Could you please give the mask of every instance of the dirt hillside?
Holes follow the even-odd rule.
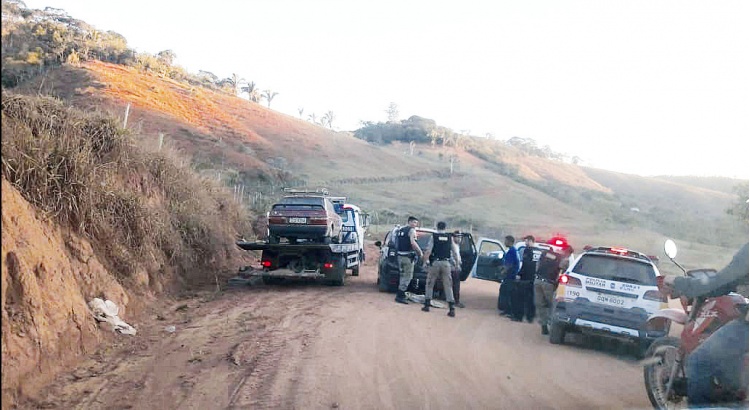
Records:
[[[99,331],[87,306],[88,301],[96,297],[110,299],[120,307],[120,317],[126,322],[138,314],[138,310],[149,301],[146,293],[135,297],[121,286],[96,257],[89,242],[42,219],[14,187],[2,178],[2,398],[3,408],[12,404],[18,394],[33,395],[62,369],[66,368],[97,347],[102,340],[111,336],[111,332]]]

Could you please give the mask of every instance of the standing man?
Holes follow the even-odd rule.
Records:
[[[551,250],[544,250],[541,255],[538,265],[534,286],[534,293],[536,312],[539,317],[539,321],[542,335],[546,335],[549,333],[548,328],[550,313],[559,275],[564,261],[567,269],[568,258],[572,250],[570,247],[565,247],[559,254]]]
[[[427,266],[431,253],[434,256],[433,261],[428,273],[423,311],[429,312],[431,301],[436,280],[441,279],[446,300],[449,305],[448,317],[455,317],[455,312],[451,271],[451,257],[460,265],[461,261],[458,246],[453,239],[453,235],[445,231],[446,223],[442,221],[437,223],[437,232],[433,234],[431,245],[426,250],[424,260],[425,266]]]
[[[535,277],[537,261],[534,259],[535,239],[531,234],[524,238],[525,242],[525,247],[523,251],[521,268],[516,278],[517,282],[511,298],[512,316],[512,321],[522,322],[524,315],[529,323],[532,323],[535,315],[534,308],[533,282]]]
[[[397,255],[400,271],[400,278],[398,290],[395,301],[404,304],[408,304],[405,293],[413,277],[414,266],[416,257],[423,258],[423,253],[416,241],[416,233],[415,228],[418,226],[419,220],[413,216],[408,217],[407,225],[399,229],[396,234],[396,243]]]
[[[502,281],[499,289],[498,304],[498,308],[501,315],[511,316],[511,300],[513,288],[515,284],[516,276],[519,270],[520,262],[517,250],[514,245],[515,239],[513,236],[509,235],[505,237],[504,243],[506,250],[501,261],[501,268],[506,273]]]
[[[451,258],[452,267],[451,271],[451,275],[453,286],[453,294],[455,301],[455,306],[459,308],[464,308],[465,306],[460,300],[461,273],[462,269],[461,261],[459,256],[458,262],[455,258]],[[461,235],[459,230],[455,230],[453,233],[453,240],[458,248],[457,254],[460,256],[460,248]]]

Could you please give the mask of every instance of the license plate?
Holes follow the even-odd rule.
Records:
[[[292,224],[306,224],[307,220],[306,218],[302,217],[290,217],[289,219],[288,217],[288,222]]]
[[[611,295],[605,295],[599,294],[596,298],[597,302],[619,307],[624,307],[626,303],[625,299],[623,298]]]

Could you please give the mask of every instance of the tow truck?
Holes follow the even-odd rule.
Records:
[[[240,249],[251,251],[261,251],[261,268],[257,269],[247,266],[239,269],[241,276],[260,276],[265,284],[277,284],[289,279],[314,279],[333,286],[343,286],[349,269],[353,276],[358,276],[360,267],[364,260],[364,232],[369,223],[368,215],[355,205],[345,203],[346,197],[328,197],[333,203],[337,213],[342,217],[344,234],[340,243],[323,243],[310,239],[303,239],[272,241],[268,238],[252,242],[241,240],[235,243]],[[303,195],[303,191],[295,191],[295,194]],[[321,191],[309,191],[319,195]],[[329,192],[323,191],[327,197]]]

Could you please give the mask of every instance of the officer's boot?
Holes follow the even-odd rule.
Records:
[[[449,311],[447,315],[447,316],[451,317],[455,317],[455,303],[453,302],[449,302]]]
[[[395,299],[396,302],[404,304],[408,304],[408,303],[405,296],[405,291],[398,290]]]
[[[431,299],[425,298],[425,300],[423,308],[421,310],[425,312],[429,312],[430,310],[430,305]]]

